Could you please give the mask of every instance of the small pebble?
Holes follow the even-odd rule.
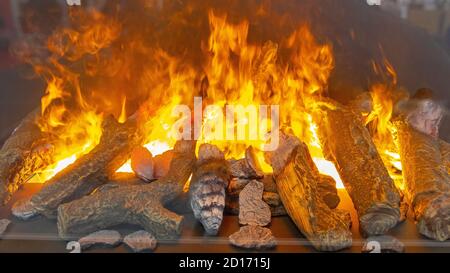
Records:
[[[96,232],[95,232],[88,235],[82,238],[78,241],[80,244],[82,249],[86,249],[93,246],[103,246],[112,247],[116,246],[121,243],[121,236],[119,232],[112,230],[104,230]]]
[[[123,241],[123,242],[135,252],[152,251],[156,248],[157,244],[157,241],[155,237],[147,231],[142,230],[130,234],[125,237]]]

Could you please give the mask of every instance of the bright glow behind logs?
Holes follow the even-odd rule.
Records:
[[[92,149],[100,140],[102,115],[113,113],[121,123],[126,121],[128,106],[138,104],[142,119],[138,122],[146,137],[145,146],[155,156],[173,147],[175,143],[173,128],[180,118],[171,114],[175,105],[191,105],[193,98],[201,92],[205,105],[217,105],[221,110],[206,112],[202,120],[199,144],[207,142],[216,145],[225,152],[227,158],[243,158],[246,147],[260,148],[267,140],[259,136],[272,129],[271,115],[257,120],[266,130],[253,130],[250,115],[245,112],[229,124],[230,120],[220,120],[227,105],[239,105],[244,107],[279,106],[281,129],[298,137],[307,144],[313,158],[321,172],[332,176],[340,183],[332,163],[324,159],[316,136],[311,130],[312,122],[307,111],[325,91],[330,73],[335,65],[331,45],[317,41],[307,26],[301,26],[292,34],[275,42],[265,41],[260,44],[250,44],[247,39],[250,30],[248,20],[232,25],[225,16],[209,11],[208,15],[210,31],[209,39],[197,45],[203,50],[204,58],[200,68],[191,64],[181,56],[172,56],[156,43],[152,44],[143,41],[140,31],[121,31],[124,26],[98,12],[81,16],[77,22],[82,26],[78,29],[64,29],[49,39],[49,47],[55,56],[56,69],[52,70],[47,92],[43,100],[43,129],[52,132],[59,126],[67,133],[57,135],[62,137],[64,145],[57,145],[58,161],[68,162],[67,158],[78,158]],[[89,63],[85,66],[86,72],[93,79],[109,76],[92,90],[80,90],[79,76],[57,60],[62,59],[67,62],[78,60],[85,55],[92,55]],[[225,132],[224,128],[234,128],[238,134],[240,127],[247,127],[239,132],[247,136],[243,139],[228,139],[219,132]],[[264,161],[263,152],[259,151],[256,156],[267,173],[272,170]],[[76,111],[69,109],[61,101],[76,101]],[[133,94],[129,96],[120,90],[133,90]],[[118,170],[130,172],[129,164]],[[116,95],[108,97],[103,89]],[[102,56],[100,50],[110,48],[106,53]],[[93,94],[85,98],[84,92]],[[222,137],[210,139],[211,135]],[[117,39],[119,44],[114,47]]]
[[[153,155],[151,156],[156,156],[162,154],[167,151],[174,149],[168,143],[157,140],[156,140],[142,146],[144,147]],[[133,173],[133,171],[131,167],[131,160],[129,160],[117,170],[116,173]]]
[[[320,173],[332,177],[336,182],[336,187],[339,189],[343,189],[345,188],[338,172],[334,163],[325,159],[323,154],[318,135],[317,131],[318,129],[316,124],[314,123],[311,115],[307,115],[307,121],[309,122],[310,136],[311,137],[308,145],[312,158]]]

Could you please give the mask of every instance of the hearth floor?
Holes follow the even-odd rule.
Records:
[[[0,241],[0,252],[21,253],[25,252],[54,253],[67,253],[66,246],[67,242],[60,239],[57,233],[56,220],[49,220],[39,216],[29,221],[22,221],[15,218],[11,215],[10,208],[14,201],[31,195],[40,188],[41,184],[28,184],[15,194],[12,201],[6,206],[0,208],[0,219],[9,218],[12,222]],[[232,246],[228,242],[228,236],[239,229],[238,218],[234,216],[225,216],[224,220],[219,233],[216,237],[203,236],[203,230],[200,224],[191,215],[187,213],[181,238],[175,241],[160,241],[155,253],[207,253],[216,252],[221,253],[234,252],[249,252]],[[315,252],[308,242],[299,232],[289,217],[274,217],[270,227],[278,242],[278,246],[274,249],[266,252],[291,252],[298,253]],[[409,219],[392,230],[389,234],[395,237],[404,243],[406,247],[406,252],[450,252],[450,241],[442,242],[436,242],[425,238],[418,233],[412,220]],[[340,190],[341,202],[340,207],[351,211],[353,223],[352,229],[353,235],[353,247],[341,252],[360,252],[363,241],[359,233],[355,213],[350,199],[345,191]],[[92,248],[83,252],[90,252],[125,253],[130,251],[123,244],[113,248]],[[113,228],[124,236],[138,229],[138,227],[121,225]]]

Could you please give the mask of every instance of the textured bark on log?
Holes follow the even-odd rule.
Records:
[[[450,173],[450,144],[442,140],[440,140],[440,149],[442,157],[442,160],[446,168],[448,173]]]
[[[195,163],[195,141],[181,141],[176,144],[173,157],[168,175],[150,184],[140,186],[124,186],[101,192],[61,205],[58,209],[58,229],[61,237],[69,237],[74,234],[83,234],[124,223],[138,225],[154,235],[159,239],[173,239],[180,235],[183,217],[165,208],[166,205],[180,195],[186,182],[191,174]]]
[[[199,149],[199,156],[197,164],[190,183],[190,202],[195,218],[201,222],[207,234],[212,235],[217,234],[223,219],[223,213],[225,206],[226,191],[230,178],[228,162],[226,161],[223,153],[215,146],[208,144],[202,144]]]
[[[299,229],[307,238],[317,250],[324,251],[335,251],[352,246],[352,235],[349,229],[348,217],[344,211],[330,209],[319,194],[318,190],[319,174],[318,170],[313,162],[306,145],[298,141],[287,141],[295,146],[290,145],[286,146],[280,141],[280,148],[268,157],[276,163],[273,165],[278,192],[286,210],[291,218]],[[280,155],[286,163],[284,167],[277,163],[282,162],[276,157]]]
[[[449,238],[450,230],[450,176],[445,166],[441,152],[441,146],[438,139],[424,133],[418,131],[402,120],[394,122],[397,129],[397,140],[401,157],[405,187],[405,195],[415,215],[419,232],[424,235],[435,240],[444,241]]]
[[[141,143],[137,134],[137,128],[133,119],[124,124],[120,124],[112,117],[108,117],[103,124],[103,134],[99,144],[89,153],[81,157],[74,163],[63,170],[47,182],[39,192],[32,197],[31,203],[39,213],[51,218],[55,217],[58,206],[89,194],[102,184],[108,182],[108,177],[113,175],[117,169],[127,161],[133,148]]]
[[[315,110],[313,117],[318,126],[319,138],[326,157],[335,164],[340,175],[358,213],[360,224],[360,230],[364,236],[384,234],[398,223],[400,219],[400,196],[379,155],[368,131],[359,116],[336,102],[326,102],[327,105]]]
[[[6,141],[0,151],[0,204],[4,204],[8,202],[14,192],[23,184],[37,171],[51,164],[51,149],[45,149],[45,147],[36,147],[43,135],[36,122],[40,114],[40,107],[26,116],[12,134]]]

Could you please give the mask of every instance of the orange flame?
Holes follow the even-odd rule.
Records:
[[[373,68],[376,73],[382,75],[387,74],[388,78],[385,77],[384,83],[377,83],[372,85],[370,92],[372,100],[372,110],[366,118],[366,122],[371,128],[373,140],[386,166],[391,177],[394,181],[396,185],[400,190],[404,189],[403,181],[401,173],[402,167],[400,158],[394,137],[396,133],[396,129],[391,121],[393,116],[394,106],[402,94],[399,91],[397,85],[397,75],[394,68],[386,58],[384,58],[384,69],[373,62]]]
[[[192,118],[190,114],[180,121],[180,116],[173,113],[174,106],[181,104],[191,105],[194,96],[201,95],[207,105],[213,104],[218,107],[203,109],[200,143],[208,142],[216,145],[226,153],[227,158],[242,158],[247,147],[251,145],[258,149],[257,157],[266,172],[271,172],[270,166],[264,162],[261,146],[267,142],[264,133],[277,129],[272,127],[272,116],[262,117],[258,113],[260,105],[279,105],[281,130],[294,134],[307,144],[320,171],[334,177],[339,184],[340,178],[332,163],[324,159],[317,137],[315,125],[308,112],[317,102],[318,97],[325,95],[328,79],[334,66],[333,52],[329,44],[319,44],[307,26],[303,26],[279,43],[268,41],[262,44],[249,44],[249,24],[247,20],[236,24],[229,23],[226,15],[220,15],[210,10],[208,14],[210,32],[209,39],[202,46],[204,61],[199,67],[186,61],[182,56],[170,54],[157,43],[148,43],[136,29],[125,33],[115,17],[108,17],[98,12],[92,11],[71,14],[76,20],[73,27],[57,31],[48,41],[48,47],[52,54],[49,60],[49,68],[44,69],[42,65],[35,65],[36,69],[49,79],[46,94],[42,100],[42,117],[39,123],[43,131],[53,135],[56,150],[55,165],[42,172],[48,174],[44,181],[96,146],[101,136],[101,124],[104,114],[115,114],[120,122],[125,122],[128,115],[137,109],[140,113],[139,124],[146,137],[145,146],[154,156],[172,148],[175,143],[174,135],[180,133],[176,125],[190,123]],[[233,119],[224,119],[224,107],[237,104],[242,107]],[[244,136],[243,140],[227,139],[226,127]],[[84,70],[82,74],[65,63],[82,62]],[[119,171],[131,171],[129,164],[125,164]],[[89,84],[83,85],[79,82],[87,76]],[[281,51],[288,52],[288,57],[282,56]],[[260,126],[254,126],[255,119]],[[130,88],[133,92],[122,91]]]

